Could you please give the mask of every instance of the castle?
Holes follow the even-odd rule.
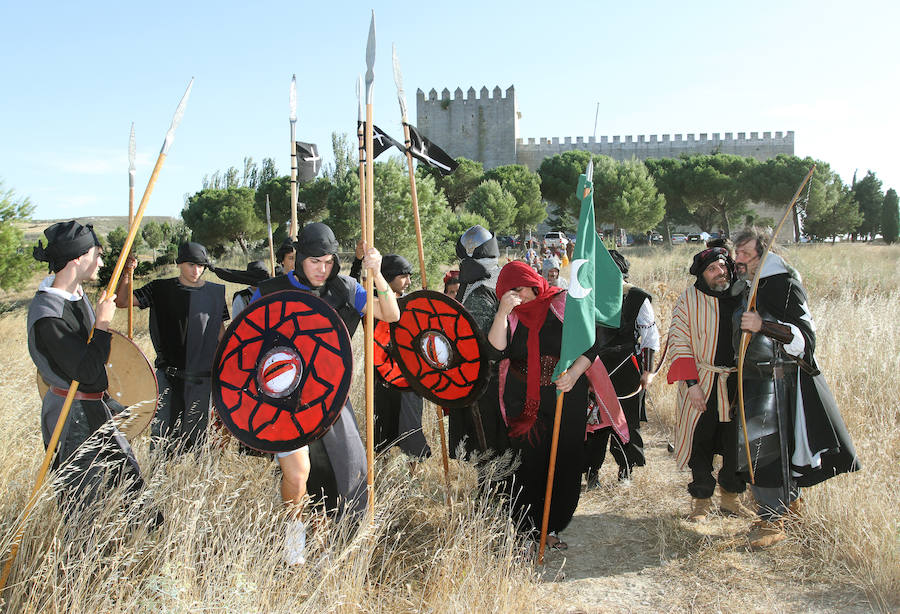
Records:
[[[439,95],[434,88],[427,95],[419,88],[416,93],[417,109],[416,125],[421,133],[454,157],[462,157],[482,162],[485,170],[508,164],[521,164],[535,172],[543,159],[571,150],[585,150],[619,160],[658,158],[674,158],[684,155],[724,153],[750,157],[763,161],[781,154],[794,155],[794,132],[763,132],[761,138],[757,132],[744,133],[713,133],[637,136],[589,138],[577,137],[528,138],[526,143],[519,135],[518,121],[521,116],[518,110],[514,86],[510,86],[504,94],[496,85],[491,92],[483,86],[478,94],[472,86],[464,93],[458,86],[452,94],[445,87]],[[755,204],[754,208],[762,216],[779,217],[782,205]],[[793,223],[786,224],[779,236],[780,240],[792,240],[794,235]],[[694,230],[688,226],[682,230]]]
[[[518,121],[520,117],[513,85],[504,94],[498,86],[491,92],[484,86],[477,95],[471,86],[464,95],[457,87],[452,96],[447,88],[439,94],[432,88],[427,96],[420,88],[416,91],[417,109],[417,127],[421,133],[454,157],[463,157],[482,162],[486,170],[508,164],[522,164],[535,172],[543,159],[570,150],[586,150],[618,160],[678,157],[682,155],[725,153],[755,158],[764,161],[782,153],[794,155],[794,132],[763,132],[761,138],[758,132],[751,132],[748,139],[745,132],[731,133],[676,134],[626,136],[603,136],[599,139],[578,137],[528,138],[526,143],[519,135]]]

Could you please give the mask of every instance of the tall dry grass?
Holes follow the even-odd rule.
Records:
[[[451,462],[454,506],[445,508],[441,465],[437,454],[422,465],[413,480],[401,455],[386,454],[377,461],[377,517],[374,524],[353,535],[347,526],[312,517],[307,565],[288,569],[280,560],[285,519],[277,494],[278,475],[272,462],[213,446],[164,465],[151,456],[145,438],[135,445],[148,485],[145,495],[165,514],[166,522],[153,532],[135,525],[147,516],[123,511],[119,491],[102,500],[93,528],[73,533],[62,521],[48,486],[26,526],[26,533],[4,601],[6,611],[228,612],[492,612],[559,611],[565,609],[565,584],[549,592],[504,515],[489,502],[474,497],[474,473],[469,465]],[[804,491],[808,512],[787,543],[763,555],[770,567],[794,578],[865,591],[874,607],[887,612],[900,605],[900,422],[898,381],[900,324],[894,315],[900,302],[900,248],[844,245],[795,248],[785,254],[804,276],[819,334],[817,356],[855,441],[864,470]],[[634,510],[653,509],[645,547],[684,579],[683,585],[661,585],[669,611],[726,607],[731,597],[749,603],[761,594],[738,582],[738,574],[760,572],[753,563],[738,561],[737,540],[687,532],[677,519],[680,511],[657,496],[673,479],[684,480],[668,467],[652,465],[639,472],[630,490],[600,492],[611,512],[621,505]],[[25,311],[20,307],[0,316],[0,549],[6,552],[18,517],[29,495],[42,450],[33,367],[25,349]],[[666,331],[674,300],[686,284],[690,247],[668,251],[646,248],[628,250],[634,283],[653,292],[661,330]],[[659,377],[653,388],[652,428],[672,432],[674,390]],[[700,578],[707,584],[734,577],[733,594],[715,594],[700,602],[695,586]],[[137,343],[152,357],[145,312],[136,313]],[[439,449],[434,411],[425,411],[425,432],[436,453]],[[361,422],[361,378],[356,378],[352,398]],[[628,608],[656,611],[661,607],[641,605],[637,593]],[[124,330],[124,318],[117,314],[116,328]],[[606,576],[595,579],[602,592]]]

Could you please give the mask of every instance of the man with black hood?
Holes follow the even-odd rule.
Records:
[[[180,244],[176,261],[179,271],[178,277],[154,280],[133,291],[135,305],[142,309],[150,308],[150,334],[156,354],[155,366],[160,399],[156,416],[150,428],[155,442],[162,438],[167,453],[183,453],[199,447],[205,438],[211,406],[211,369],[218,342],[225,330],[224,322],[229,319],[225,296],[225,285],[204,281],[202,275],[210,264],[206,248],[195,241]],[[131,275],[122,275],[118,287],[116,303],[119,308],[127,306],[128,293],[132,291]],[[130,256],[125,266],[131,270],[136,266],[136,259]]]
[[[376,369],[374,395],[375,431],[375,446],[377,451],[386,450],[396,445],[410,458],[410,466],[411,474],[415,471],[416,461],[431,457],[431,450],[422,431],[423,398],[407,387],[402,389],[386,381]],[[380,271],[397,297],[402,296],[410,286],[411,265],[404,257],[394,254],[388,254],[383,257]]]
[[[460,261],[459,286],[457,298],[471,315],[486,338],[500,304],[496,294],[496,284],[501,268],[498,262],[500,253],[495,235],[480,225],[475,225],[464,232],[456,243],[456,253]],[[491,374],[486,391],[471,407],[449,410],[449,442],[451,455],[455,458],[457,449],[463,440],[468,451],[476,450],[483,453],[490,450],[495,454],[500,454],[509,448],[509,441],[499,402],[499,385],[497,360],[500,355],[486,342],[483,349],[492,361]]]
[[[745,311],[745,302],[734,312],[733,339],[734,353],[738,353],[742,331],[751,333],[743,368],[745,411],[755,479],[751,489],[758,504],[757,520],[748,537],[752,547],[766,548],[784,539],[784,520],[790,513],[799,514],[800,487],[813,486],[840,473],[858,471],[860,466],[850,437],[833,397],[815,361],[816,327],[809,309],[807,296],[798,273],[776,253],[770,253],[762,260],[772,239],[766,232],[753,228],[740,232],[735,240],[737,275],[751,281],[761,266],[755,311]],[[737,444],[740,471],[749,471],[742,433]]]
[[[644,290],[627,282],[630,266],[628,259],[617,250],[608,251],[623,275],[623,297],[619,329],[612,330],[600,350],[600,357],[610,375],[610,379],[618,395],[628,427],[629,442],[624,444],[610,426],[587,434],[586,448],[588,464],[587,488],[599,487],[598,473],[605,459],[607,444],[618,466],[618,481],[627,483],[635,466],[642,467],[646,461],[640,429],[641,420],[646,422],[645,393],[654,379],[653,366],[654,355],[659,349],[659,334],[656,324],[651,295]]]
[[[115,311],[115,296],[101,297],[96,313],[85,295],[82,284],[97,278],[97,272],[102,265],[102,248],[91,226],[70,221],[53,224],[43,232],[49,242],[45,248],[40,241],[33,251],[37,260],[49,263],[50,276],[43,280],[29,307],[27,320],[29,352],[49,390],[42,399],[41,428],[44,445],[48,445],[59,417],[72,380],[78,381],[79,385],[61,433],[54,468],[62,467],[61,478],[60,505],[68,519],[96,499],[104,485],[111,486],[123,480],[130,480],[129,491],[134,492],[143,485],[138,465],[129,443],[110,418],[125,409],[107,394],[108,382],[106,368],[111,346],[109,326]]]
[[[737,432],[731,416],[731,407],[736,391],[734,354],[731,347],[732,315],[739,305],[741,284],[734,288],[734,262],[723,247],[704,249],[694,256],[689,274],[696,276],[696,281],[680,295],[674,306],[668,341],[673,360],[668,371],[668,383],[678,382],[675,443],[675,456],[679,469],[690,466],[693,481],[687,487],[693,503],[689,519],[696,522],[704,521],[711,508],[711,498],[718,480],[720,495],[719,506],[722,511],[743,517],[751,517],[753,513],[740,502],[738,495],[747,488],[737,469]],[[714,454],[721,454],[723,460],[717,478],[712,477]]]
[[[303,449],[276,454],[282,470],[281,496],[284,503],[292,507],[296,520],[288,526],[285,542],[285,560],[290,564],[301,564],[304,559],[305,530],[298,513],[304,496],[308,491],[314,503],[321,503],[327,511],[340,515],[349,514],[358,519],[364,514],[367,501],[366,492],[367,465],[365,452],[349,399],[337,420],[322,438]],[[367,307],[367,293],[356,280],[340,274],[339,245],[331,228],[322,223],[312,223],[301,229],[296,244],[296,267],[285,274],[261,282],[252,300],[269,293],[291,289],[302,290],[316,295],[334,308],[344,322],[352,338]],[[378,296],[373,306],[375,318],[393,323],[400,318],[395,295],[381,273],[382,256],[374,247],[362,250],[365,255],[363,266],[375,271],[374,286]]]

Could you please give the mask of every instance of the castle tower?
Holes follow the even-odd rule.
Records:
[[[461,89],[457,87],[452,98],[448,89],[444,88],[439,96],[435,89],[431,89],[427,95],[419,88],[416,93],[417,107],[416,126],[422,134],[454,157],[460,156],[482,162],[486,171],[498,166],[517,163],[516,146],[518,135],[518,114],[514,86],[509,86],[504,95],[497,85],[490,94],[486,87],[482,87],[478,95],[471,86],[464,97]]]

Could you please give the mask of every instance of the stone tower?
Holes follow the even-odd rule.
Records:
[[[444,88],[439,97],[435,90],[431,89],[427,97],[421,89],[416,91],[417,109],[416,126],[422,134],[454,157],[462,157],[483,162],[485,170],[516,162],[516,147],[518,135],[518,114],[514,86],[509,86],[504,95],[497,85],[490,94],[486,87],[482,87],[478,95],[471,86],[464,96],[461,88],[456,88],[452,100],[448,89]]]

